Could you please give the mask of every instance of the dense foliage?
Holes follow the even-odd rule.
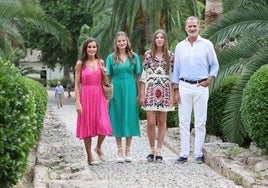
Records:
[[[237,77],[228,77],[222,84],[221,86],[217,88],[210,94],[209,98],[208,107],[207,122],[206,124],[207,134],[209,134],[218,136],[223,137],[222,126],[221,118],[224,111],[224,108],[227,100],[231,93],[232,88],[237,81]]]
[[[210,25],[204,33],[204,36],[213,42],[217,48],[220,67],[220,71],[213,85],[216,88],[223,83],[223,80],[227,77],[234,75],[238,75],[239,79],[234,85],[225,105],[223,113],[220,117],[223,121],[223,130],[225,137],[230,142],[234,142],[240,145],[244,145],[247,140],[248,135],[242,122],[241,109],[241,105],[243,94],[243,90],[253,74],[261,67],[268,63],[268,4],[267,0],[225,0],[223,3],[223,14],[215,22]]]
[[[10,1],[2,0],[0,2],[0,10],[1,14],[0,21],[0,56],[10,60],[14,63],[17,63],[21,56],[27,54],[22,52],[24,50],[26,39],[25,41],[26,36],[21,33],[26,30],[26,32],[31,34],[32,30],[28,30],[28,26],[33,29],[36,29],[37,33],[41,33],[42,35],[45,33],[49,33],[52,38],[59,43],[61,48],[66,49],[70,48],[71,44],[71,39],[69,33],[64,26],[60,24],[54,19],[44,13],[40,6],[39,1],[33,0],[14,0]]]
[[[32,79],[31,78],[23,77],[23,84],[27,87],[30,92],[30,96],[31,94],[33,96],[33,100],[35,105],[35,109],[36,123],[32,122],[32,134],[34,134],[35,140],[35,142],[39,140],[41,135],[41,131],[43,127],[43,121],[45,117],[46,113],[48,97],[47,91],[46,90],[39,82]]]
[[[250,137],[260,148],[264,148],[268,155],[268,141],[267,137],[268,133],[268,99],[267,95],[268,91],[268,65],[263,65],[257,72],[252,75],[243,92],[242,109],[242,119],[246,129]]]
[[[40,3],[42,8],[44,12],[52,17],[57,20],[60,24],[64,25],[69,32],[70,32],[72,41],[71,46],[66,52],[55,39],[56,38],[52,38],[50,34],[39,34],[35,32],[31,32],[30,37],[28,37],[29,44],[32,45],[34,44],[35,48],[36,48],[42,51],[41,61],[49,67],[54,69],[58,63],[60,66],[65,67],[67,72],[73,71],[78,57],[78,49],[77,40],[80,33],[80,30],[83,24],[91,25],[92,23],[91,16],[86,9],[86,0],[59,0],[55,1],[47,0],[41,0]]]
[[[1,152],[0,161],[0,187],[9,187],[17,182],[19,178],[21,178],[26,167],[28,155],[30,150],[39,138],[42,126],[42,123],[46,109],[47,95],[44,94],[45,90],[39,83],[33,84],[36,87],[30,87],[31,82],[27,81],[24,77],[22,77],[19,71],[11,62],[0,59],[0,132],[0,154]],[[34,94],[37,90],[43,95]]]
[[[129,35],[134,51],[141,55],[150,47],[151,39],[152,36],[155,31],[160,28],[165,30],[169,37],[170,49],[173,51],[177,42],[186,37],[186,34],[184,30],[184,23],[186,18],[190,15],[195,15],[201,19],[205,7],[204,4],[204,0],[150,0],[118,0],[100,1],[88,0],[88,4],[89,10],[93,16],[93,24],[90,31],[89,36],[92,36],[100,42],[100,56],[105,57],[113,51],[113,39],[116,32],[120,31],[124,31]]]

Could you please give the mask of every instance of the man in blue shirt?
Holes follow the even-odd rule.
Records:
[[[210,41],[199,36],[200,22],[198,18],[192,16],[187,18],[185,26],[185,29],[188,35],[186,39],[178,43],[175,50],[175,60],[173,76],[172,80],[174,93],[174,102],[179,104],[179,122],[181,142],[181,151],[179,157],[176,161],[181,163],[186,162],[190,153],[190,131],[191,114],[194,109],[194,118],[195,134],[194,149],[195,161],[200,164],[204,162],[204,159],[202,150],[205,139],[206,133],[207,105],[208,104],[209,92],[208,87],[210,83],[217,75],[219,66],[216,54],[213,45]]]
[[[55,89],[55,97],[57,100],[57,102],[58,108],[62,107],[62,99],[64,95],[64,90],[63,85],[62,87],[60,80],[59,82],[58,80],[57,85]]]

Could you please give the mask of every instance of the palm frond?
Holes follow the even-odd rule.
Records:
[[[227,38],[235,38],[242,34],[242,33],[253,30],[257,28],[261,28],[268,27],[268,7],[266,6],[253,6],[249,8],[240,11],[234,10],[229,12],[225,14],[208,27],[204,34],[204,37],[208,38],[210,40],[215,44],[216,44],[222,41]]]
[[[67,50],[72,48],[72,41],[71,36],[69,32],[66,28],[66,27],[60,24],[54,19],[50,17],[49,17],[44,14],[45,15],[39,15],[34,18],[24,18],[20,20],[22,23],[27,24],[25,23],[31,24],[40,30],[51,34],[58,40],[60,44],[62,49]]]
[[[65,28],[65,27],[60,24],[55,20],[47,15],[43,12],[38,1],[32,0],[20,0],[16,1],[8,1],[0,2],[0,13],[1,17],[0,21],[1,23],[0,32],[3,32],[11,38],[20,43],[22,43],[23,40],[19,32],[19,30],[24,28],[26,24],[32,24],[36,28],[51,34],[59,41],[63,49],[67,49],[71,48],[71,38],[69,32]]]
[[[263,5],[267,5],[267,1],[265,0],[234,0],[236,1],[232,0],[224,0],[223,3],[223,13],[225,13],[232,10],[236,9],[237,10],[244,9],[246,7],[250,7],[252,5],[257,5],[255,4]]]
[[[256,72],[259,68],[268,62],[268,47],[264,47],[266,48],[260,48],[260,49],[246,64],[244,68],[244,70],[240,80],[238,82],[233,89],[232,93],[226,104],[225,109],[223,120],[223,132],[224,136],[228,141],[235,142],[239,144],[243,143],[243,141],[247,134],[241,120],[241,105],[243,93],[243,89],[244,89],[246,84],[250,78],[252,74]]]
[[[192,14],[191,15],[198,17],[200,16],[199,13],[197,5],[197,1],[195,0],[189,0],[185,2],[188,4],[188,8],[189,6]]]
[[[34,68],[29,66],[29,63],[25,63],[27,64],[19,65],[18,69],[19,69],[21,74],[23,75],[21,76],[29,76],[31,74],[41,74],[41,71],[39,70],[34,69]]]
[[[244,66],[239,62],[237,62],[232,65],[233,66],[228,66],[220,68],[220,71],[217,76],[210,85],[209,88],[210,86],[210,93],[213,93],[217,88],[221,86],[225,79],[229,77],[230,76],[236,75],[238,76],[237,74],[241,68]]]
[[[244,33],[238,43],[234,46],[233,47],[224,49],[218,52],[218,57],[220,64],[220,71],[218,75],[214,81],[212,83],[210,87],[211,88],[210,92],[213,92],[214,89],[220,86],[224,79],[234,74],[238,75],[242,74],[242,70],[244,70],[244,66],[250,61],[252,61],[252,58],[256,56],[256,54],[258,54],[260,50],[267,46],[268,46],[268,28],[261,28],[263,29],[258,29],[253,31]]]

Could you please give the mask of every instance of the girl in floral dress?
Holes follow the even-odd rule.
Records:
[[[143,108],[146,112],[147,120],[147,131],[151,152],[147,157],[147,161],[152,162],[162,162],[163,158],[161,152],[167,126],[166,124],[167,116],[167,111],[174,111],[173,100],[173,92],[171,88],[171,80],[173,69],[174,54],[168,50],[168,41],[167,36],[164,30],[159,29],[154,33],[152,41],[151,49],[145,52],[144,56],[143,65],[143,69],[140,81],[140,85],[139,102]],[[156,131],[156,124],[158,127],[158,133],[157,148],[155,147]]]

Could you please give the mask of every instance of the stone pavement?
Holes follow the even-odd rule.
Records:
[[[33,187],[38,188],[119,188],[144,188],[163,187],[194,188],[205,188],[209,187],[220,188],[231,188],[242,187],[218,173],[206,164],[196,164],[191,156],[185,164],[175,164],[174,162],[178,155],[179,144],[179,140],[166,138],[166,142],[162,152],[164,160],[164,163],[149,163],[145,160],[149,150],[149,146],[145,131],[146,121],[141,121],[142,136],[138,137],[133,137],[131,151],[133,159],[132,163],[116,163],[116,155],[117,151],[114,137],[107,137],[104,142],[103,147],[103,151],[108,158],[107,161],[97,166],[88,166],[84,146],[82,140],[78,140],[75,136],[76,120],[76,116],[74,96],[70,98],[65,97],[63,103],[63,108],[57,109],[53,91],[48,91],[49,97],[48,109],[41,138],[37,148],[36,160],[34,170]],[[96,138],[93,138],[93,149],[96,144]],[[97,155],[94,152],[96,160]]]

